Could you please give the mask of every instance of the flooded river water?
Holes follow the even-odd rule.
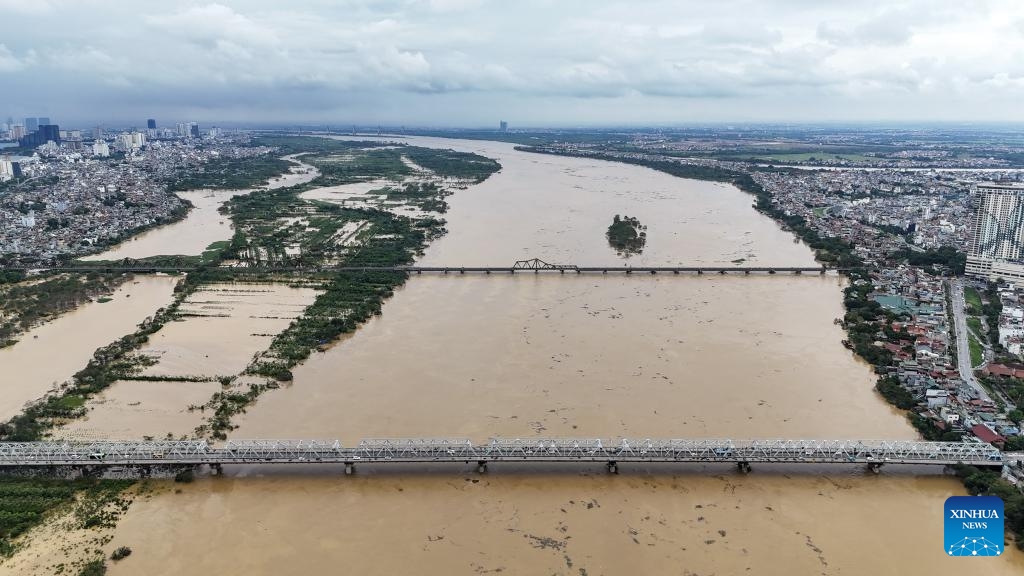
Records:
[[[85,367],[97,349],[135,331],[136,325],[172,301],[172,291],[179,278],[167,276],[138,276],[111,293],[109,302],[90,302],[67,314],[30,330],[13,346],[0,350],[0,366],[3,372],[0,399],[0,419],[6,420],[21,412],[25,403],[39,399],[51,389],[68,380],[76,373]]]
[[[192,203],[193,207],[183,220],[142,233],[103,252],[81,258],[85,261],[135,259],[159,255],[200,255],[211,243],[231,239],[232,225],[229,217],[219,212],[220,207],[233,196],[248,194],[251,190],[193,190],[176,193],[180,197]],[[294,163],[292,171],[269,181],[264,187],[274,189],[310,181],[319,174],[314,168],[297,160],[295,155],[284,157]]]
[[[233,438],[340,438],[346,445],[374,436],[466,436],[481,442],[492,436],[915,438],[914,430],[874,392],[871,370],[841,346],[842,279],[817,276],[414,276],[364,328],[294,369],[294,383],[266,394],[238,422]],[[1014,550],[1002,558],[969,561],[947,558],[942,551],[943,501],[965,491],[960,483],[933,470],[888,468],[876,477],[855,466],[813,469],[758,467],[745,476],[728,467],[625,467],[614,477],[598,465],[538,470],[497,464],[481,477],[467,467],[359,468],[352,478],[335,469],[236,468],[188,485],[164,485],[137,501],[118,525],[109,547],[131,546],[133,556],[110,567],[113,575],[203,573],[242,574],[412,573],[431,574],[904,574],[937,573],[1020,574],[1024,557]],[[420,139],[415,143],[478,152],[502,162],[502,172],[449,198],[448,234],[430,247],[422,261],[428,264],[503,265],[527,256],[583,265],[622,264],[603,236],[614,214],[629,214],[648,226],[647,247],[628,264],[691,264],[814,265],[811,251],[750,207],[753,198],[729,186],[678,179],[646,169],[583,159],[530,155],[500,143]]]

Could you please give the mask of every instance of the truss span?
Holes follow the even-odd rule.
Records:
[[[465,462],[593,462],[619,463],[623,462],[732,463],[747,465],[751,463],[898,464],[950,465],[959,463],[990,466],[1003,464],[1003,454],[990,445],[970,442],[950,442],[825,440],[634,439],[607,440],[591,438],[493,438],[486,443],[476,444],[466,438],[395,438],[391,439],[364,439],[354,446],[345,448],[339,440],[233,440],[216,447],[203,441],[6,442],[0,444],[0,468],[25,467],[174,465],[222,465],[256,463],[288,464],[319,463]]]

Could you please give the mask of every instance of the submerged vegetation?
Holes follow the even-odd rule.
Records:
[[[616,215],[608,229],[606,235],[610,246],[621,256],[628,256],[642,253],[646,240],[646,226],[641,225],[638,219],[634,217]]]
[[[109,527],[119,514],[126,510],[130,502],[122,496],[123,491],[134,483],[128,480],[100,480],[85,478],[74,480],[67,480],[48,478],[25,478],[0,476],[0,556],[10,556],[18,549],[15,539],[41,523],[51,514],[62,508],[73,506],[73,528]]]
[[[0,284],[0,348],[15,344],[18,336],[37,324],[65,313],[95,298],[109,294],[117,287],[132,277],[128,274],[103,274],[98,272],[85,274],[64,273],[16,283]]]

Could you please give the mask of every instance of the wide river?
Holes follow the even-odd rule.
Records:
[[[526,276],[415,276],[385,304],[383,315],[294,370],[294,384],[267,394],[239,420],[234,438],[340,438],[345,444],[380,436],[466,436],[480,442],[491,436],[672,437],[915,438],[914,430],[874,392],[871,370],[841,346],[842,279],[829,276]],[[389,469],[360,468],[352,478],[335,469],[230,468],[225,476],[165,488],[137,501],[118,525],[110,546],[130,545],[133,556],[111,567],[109,574],[407,574],[953,574],[1021,574],[1024,556],[1014,550],[1001,558],[967,561],[945,557],[942,548],[943,500],[964,491],[959,482],[932,470],[887,468],[877,477],[855,466],[814,469],[758,467],[748,476],[727,467],[626,466],[614,477],[598,465],[536,470],[497,464],[481,477],[468,466]],[[810,250],[750,207],[753,198],[728,185],[678,179],[642,167],[518,152],[503,143],[417,138],[413,143],[476,152],[500,161],[502,172],[449,198],[448,235],[432,244],[421,261],[427,264],[502,265],[527,257],[584,265],[635,264],[815,265]],[[615,213],[637,217],[648,228],[645,252],[623,261],[608,245],[603,234]]]

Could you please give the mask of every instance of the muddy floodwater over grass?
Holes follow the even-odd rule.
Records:
[[[138,276],[120,287],[102,303],[98,300],[82,305],[78,309],[31,329],[15,345],[0,350],[0,368],[4,374],[0,378],[0,418],[7,419],[19,413],[25,403],[39,399],[54,387],[68,380],[86,365],[96,349],[109,344],[125,334],[133,332],[137,324],[171,302],[173,288],[180,278],[168,276]]]
[[[236,419],[232,438],[337,438],[350,445],[365,437],[512,436],[913,439],[916,431],[873,391],[874,374],[840,344],[843,279],[833,276],[516,275],[414,276],[385,303],[382,315],[292,369],[294,380],[268,392]],[[622,466],[620,475],[608,475],[600,464],[540,468],[495,463],[481,476],[469,466],[361,467],[349,478],[338,468],[235,467],[186,485],[157,482],[121,520],[108,547],[131,546],[133,556],[111,565],[109,574],[519,574],[953,574],[1021,574],[1024,557],[1014,549],[1001,558],[975,562],[947,559],[942,550],[943,501],[965,491],[959,481],[930,469],[885,468],[877,477],[858,467],[757,467],[747,476],[728,466]],[[678,179],[635,166],[517,152],[508,144],[415,138],[414,144],[477,152],[500,161],[503,171],[448,198],[447,234],[429,247],[421,262],[432,265],[505,265],[528,256],[581,265],[623,264],[605,237],[614,214],[634,215],[648,228],[644,252],[629,258],[630,265],[815,265],[809,249],[749,206],[753,198],[728,185]],[[108,429],[139,437],[145,427],[110,410]],[[170,331],[150,343],[169,363],[183,343]],[[217,344],[246,350],[251,350],[243,336]],[[231,364],[202,371],[219,375]]]

